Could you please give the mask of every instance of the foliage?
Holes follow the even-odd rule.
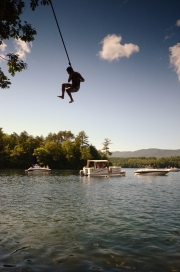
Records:
[[[30,5],[33,11],[35,10],[38,5],[39,7],[39,3],[42,5],[49,5],[51,1],[52,0],[31,0],[31,1]]]
[[[25,131],[19,135],[15,133],[8,135],[2,132],[4,131],[0,127],[0,168],[28,168],[33,164],[38,163],[42,166],[47,165],[54,169],[79,169],[83,167],[86,163],[86,159],[102,159],[101,155],[97,149],[93,146],[88,144],[88,137],[83,130],[75,137],[71,131],[60,131],[56,134],[49,133],[46,138],[38,136],[34,137],[30,135]]]
[[[24,61],[18,59],[18,55],[16,54],[15,54],[10,53],[6,55],[10,58],[9,59],[7,62],[8,68],[8,72],[13,76],[14,76],[16,72],[21,72],[22,70],[27,68],[27,64],[23,62]]]
[[[107,138],[105,138],[103,145],[102,151],[106,157],[110,156],[112,154],[109,150],[109,145],[111,144],[111,140],[110,140]]]
[[[0,67],[0,88],[4,89],[5,88],[9,88],[9,86],[11,83],[7,77],[7,75],[6,77],[1,69]]]
[[[0,17],[0,46],[2,45],[4,40],[10,39],[10,38],[18,40],[18,39],[25,42],[30,42],[34,40],[34,36],[37,34],[35,29],[29,24],[26,21],[22,22],[21,20],[21,16],[25,7],[25,2],[21,0],[1,0]],[[27,64],[20,60],[17,54],[10,53],[6,55],[6,59],[1,56],[1,58],[7,61],[8,68],[8,72],[13,76],[14,76],[16,72],[20,72],[27,68]],[[9,88],[10,82],[6,75],[5,76],[0,67],[0,88]],[[30,7],[34,10],[39,4],[44,5],[49,5],[51,0],[30,0]]]
[[[49,133],[47,137],[39,136],[33,137],[35,136],[30,135],[25,131],[21,132],[19,135],[15,132],[9,135],[3,132],[2,128],[0,128],[0,169],[9,168],[29,168],[33,164],[38,163],[42,166],[47,165],[53,169],[81,169],[86,163],[86,159],[107,159],[106,152],[98,151],[95,146],[89,144],[88,137],[84,131],[79,132],[76,137],[71,131],[60,131],[56,134]],[[120,166],[124,168],[139,168],[146,165],[156,164],[157,168],[164,168],[168,166],[180,168],[180,155],[168,158],[145,157],[131,158],[126,158],[108,157],[110,164]],[[109,138],[107,142],[110,142]]]
[[[103,159],[103,155],[102,152],[97,150],[95,146],[91,145],[89,147],[90,153],[92,157],[91,159],[97,159],[98,160],[99,159]]]
[[[169,166],[172,167],[176,167],[180,168],[180,156],[175,156],[173,157],[166,158],[146,157],[140,157],[134,158],[136,157],[130,158],[123,158],[111,157],[110,160],[112,164],[126,168],[141,168],[142,166],[155,164],[157,167],[158,168],[164,168]]]

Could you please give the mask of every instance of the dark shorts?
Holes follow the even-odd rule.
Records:
[[[65,89],[67,90],[67,89],[71,91],[69,92],[75,92],[79,91],[80,87],[81,86],[73,87],[72,86]]]

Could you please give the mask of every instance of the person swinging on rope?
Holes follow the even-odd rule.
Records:
[[[72,67],[70,65],[66,70],[69,75],[68,82],[71,82],[72,80],[72,84],[68,83],[63,83],[62,86],[62,94],[61,96],[57,96],[59,97],[63,99],[64,99],[64,95],[65,91],[66,91],[70,98],[69,104],[70,103],[74,102],[73,97],[72,99],[72,94],[70,93],[77,92],[80,88],[80,82],[84,82],[85,80],[81,75],[80,73],[74,71]]]

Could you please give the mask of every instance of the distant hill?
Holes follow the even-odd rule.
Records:
[[[180,149],[176,150],[167,150],[161,149],[152,148],[148,149],[143,149],[135,151],[118,151],[112,152],[111,158],[112,157],[119,157],[123,158],[132,157],[155,157],[159,158],[163,157],[180,156]]]

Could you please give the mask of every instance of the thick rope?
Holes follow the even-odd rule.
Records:
[[[66,48],[63,38],[63,37],[61,33],[59,25],[57,20],[53,6],[52,1],[50,0],[50,2],[52,9],[56,22],[59,32],[60,36],[61,37],[64,48],[69,62],[69,64],[72,68],[71,64],[68,54]]]

